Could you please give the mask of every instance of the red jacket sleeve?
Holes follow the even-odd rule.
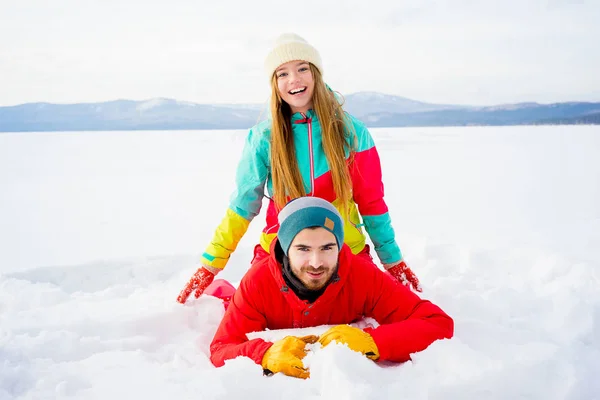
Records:
[[[364,216],[381,215],[388,212],[388,207],[383,199],[384,195],[384,186],[382,180],[382,174],[380,158],[374,143],[370,148],[356,152],[350,167],[350,172],[353,188],[353,197],[359,209],[360,214]]]
[[[424,350],[436,340],[453,337],[454,322],[448,315],[437,306],[426,300],[420,298],[406,287],[380,271],[376,271],[374,279],[377,283],[373,288],[380,288],[370,293],[372,310],[370,316],[377,320],[381,325],[373,329],[365,329],[373,338],[380,352],[380,360],[385,361],[403,362],[410,359],[410,354]]]
[[[354,122],[358,141],[358,148],[349,167],[353,189],[353,198],[357,206],[366,230],[373,244],[380,261],[384,264],[393,263],[402,259],[402,254],[395,238],[395,234],[392,224],[387,205],[384,200],[384,186],[382,180],[382,172],[380,158],[374,142],[367,128],[362,123]]]
[[[239,356],[245,356],[250,358],[260,365],[264,354],[272,344],[261,339],[248,340],[246,334],[252,332],[264,331],[267,325],[263,314],[258,311],[252,302],[252,299],[248,296],[249,292],[247,285],[247,281],[243,279],[235,293],[231,302],[216,332],[210,347],[211,354],[210,358],[212,363],[217,367],[223,366],[226,360],[235,358]]]

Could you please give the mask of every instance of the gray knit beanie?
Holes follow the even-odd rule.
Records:
[[[344,242],[344,234],[343,221],[337,209],[329,202],[320,198],[307,196],[292,200],[278,213],[279,227],[277,235],[280,244],[285,254],[287,255],[291,244],[297,234],[304,229],[315,227],[322,227],[329,231],[335,236],[338,247],[341,249]]]

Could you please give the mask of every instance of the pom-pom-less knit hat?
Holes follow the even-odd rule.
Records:
[[[305,196],[295,199],[289,202],[278,214],[279,228],[277,235],[280,245],[286,255],[287,255],[291,244],[296,235],[305,228],[321,227],[329,231],[335,236],[338,247],[340,250],[344,242],[344,232],[342,219],[337,209],[329,202],[321,198]]]
[[[265,62],[265,70],[270,80],[277,67],[290,61],[301,60],[310,62],[318,68],[321,74],[323,74],[323,70],[321,58],[317,50],[303,38],[293,33],[285,33],[278,37],[275,42],[274,46],[267,56]]]

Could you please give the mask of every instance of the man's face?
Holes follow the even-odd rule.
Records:
[[[318,290],[324,287],[335,271],[337,266],[339,251],[335,237],[332,233],[321,227],[303,229],[298,233],[292,242],[288,251],[288,256],[291,269],[294,274],[305,286],[308,290]]]

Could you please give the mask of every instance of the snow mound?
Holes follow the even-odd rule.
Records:
[[[129,397],[155,399],[177,397],[203,399],[281,397],[288,399],[324,398],[375,399],[401,397],[415,399],[454,399],[475,398],[504,399],[514,397],[543,398],[591,398],[600,388],[595,378],[599,373],[600,302],[598,269],[589,264],[573,264],[558,256],[505,249],[467,252],[452,245],[431,243],[421,248],[424,296],[439,304],[456,320],[456,335],[454,339],[436,342],[425,351],[414,355],[412,362],[399,365],[373,362],[341,345],[324,347],[314,344],[304,362],[311,370],[311,378],[305,381],[278,375],[266,378],[258,365],[246,358],[230,359],[223,368],[214,368],[209,360],[209,344],[224,312],[221,300],[208,296],[193,299],[183,306],[175,302],[176,294],[191,272],[186,258],[168,257],[111,264],[107,262],[77,266],[43,268],[0,276],[0,353],[4,362],[0,365],[0,398],[12,399]],[[273,340],[289,334],[323,333],[327,326],[296,330],[270,331],[248,335]]]

